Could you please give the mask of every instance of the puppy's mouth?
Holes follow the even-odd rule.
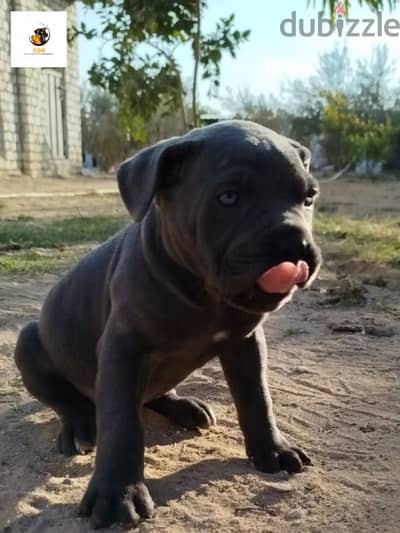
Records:
[[[253,279],[253,284],[251,288],[239,291],[233,294],[225,293],[224,297],[227,302],[234,307],[250,312],[260,313],[271,312],[278,309],[291,299],[295,291],[299,288],[303,289],[309,287],[317,275],[319,270],[320,262],[311,260],[310,262],[300,258],[297,262],[285,261],[278,263],[264,271],[259,272]]]
[[[263,272],[256,281],[257,288],[264,293],[284,295],[290,292],[295,286],[304,286],[307,282],[310,276],[310,268],[306,261],[300,260],[295,263],[287,261],[282,262]]]
[[[295,250],[291,253],[275,255],[264,254],[260,255],[239,253],[226,255],[222,271],[219,294],[226,302],[243,310],[259,313],[271,312],[278,309],[291,299],[298,288],[303,289],[309,288],[317,276],[322,262],[320,250],[313,242],[306,250]]]

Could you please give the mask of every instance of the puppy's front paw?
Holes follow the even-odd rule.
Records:
[[[312,464],[311,460],[305,452],[300,448],[296,447],[292,447],[287,443],[286,439],[279,439],[279,441],[273,443],[272,447],[257,448],[247,454],[257,469],[263,472],[270,473],[275,473],[283,470],[289,473],[297,473],[302,471],[304,466]]]
[[[119,522],[128,528],[137,526],[141,518],[149,518],[154,513],[154,503],[146,486],[143,482],[121,486],[113,486],[103,482],[98,482],[92,478],[87,490],[79,506],[79,512],[80,516],[90,516],[91,527],[95,529],[107,527],[115,522]]]

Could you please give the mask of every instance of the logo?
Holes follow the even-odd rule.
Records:
[[[337,3],[334,9],[334,15],[336,19],[336,24],[337,32],[341,37],[343,30],[343,28],[345,23],[344,18],[346,14],[345,7],[343,2],[338,2],[340,3]]]
[[[338,2],[340,3],[337,3],[334,9],[334,13],[335,17],[336,17],[340,16],[345,17],[346,13],[345,11],[345,7],[343,2]]]
[[[29,41],[35,46],[44,46],[50,39],[50,31],[48,27],[42,24],[39,24],[32,32],[29,36]]]
[[[344,2],[338,2],[335,6],[333,12],[334,17],[333,20],[324,15],[323,11],[318,12],[317,18],[306,19],[297,17],[297,11],[291,11],[291,17],[281,21],[280,26],[280,31],[283,36],[290,37],[298,36],[309,37],[313,36],[324,37],[329,37],[333,35],[340,37],[380,37],[384,36],[393,37],[400,37],[400,20],[396,18],[383,19],[382,12],[377,13],[375,18],[351,18],[347,16]]]
[[[11,22],[10,41],[11,63],[11,67],[31,67],[35,68],[58,67],[67,67],[67,15],[66,11],[12,11],[10,16]]]

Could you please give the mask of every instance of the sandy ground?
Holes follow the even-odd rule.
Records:
[[[320,203],[326,210],[341,213],[351,214],[357,217],[364,216],[399,216],[400,210],[400,180],[391,182],[378,183],[361,181],[363,180],[350,181],[343,178],[333,182],[327,183],[321,181],[321,199]]]
[[[191,376],[180,389],[210,402],[218,418],[218,426],[198,434],[174,427],[164,419],[150,413],[147,417],[146,475],[149,487],[158,506],[155,517],[139,526],[138,532],[290,532],[398,532],[400,520],[400,406],[399,402],[400,334],[400,272],[351,267],[354,281],[358,287],[355,300],[348,301],[349,281],[330,264],[310,291],[297,294],[293,302],[269,318],[265,325],[270,351],[269,378],[279,425],[292,442],[305,447],[315,464],[296,476],[262,474],[255,471],[246,459],[233,405],[217,361],[213,362]],[[18,329],[27,321],[38,316],[43,296],[56,279],[55,275],[23,276],[1,275],[0,280],[0,532],[81,533],[89,531],[87,520],[76,518],[76,510],[93,468],[94,455],[65,459],[55,449],[58,421],[52,412],[28,396],[22,387],[11,358]],[[354,200],[351,210],[373,209],[377,198],[385,198],[387,185],[363,191],[361,206]],[[398,210],[399,186],[387,201],[387,209]],[[342,199],[354,198],[351,184],[342,187]],[[331,192],[328,203],[341,204],[340,194]],[[387,284],[382,286],[377,271]]]
[[[110,175],[98,177],[46,178],[33,179],[25,176],[9,178],[0,180],[0,217],[14,217],[22,215],[27,215],[35,217],[56,217],[62,215],[66,217],[71,216],[78,216],[93,215],[101,213],[114,214],[121,213],[122,203],[119,196],[116,178]]]
[[[99,213],[117,214],[121,212],[122,206],[115,177],[110,175],[99,177],[75,177],[66,179],[56,178],[46,178],[34,179],[26,177],[1,178],[0,183],[0,217],[13,217],[25,214],[34,217],[41,217],[93,215]],[[349,181],[344,178],[330,183],[321,182],[321,203],[325,210],[343,213],[350,213],[356,216],[394,216],[399,213],[400,199],[400,181],[394,182],[387,182],[382,185],[357,181]],[[48,193],[53,193],[54,197],[49,197]],[[68,196],[74,192],[78,196]]]

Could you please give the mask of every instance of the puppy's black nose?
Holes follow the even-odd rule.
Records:
[[[296,262],[301,259],[307,259],[313,246],[311,237],[306,230],[299,226],[285,224],[274,230],[269,239],[272,254],[283,261],[287,260]]]

